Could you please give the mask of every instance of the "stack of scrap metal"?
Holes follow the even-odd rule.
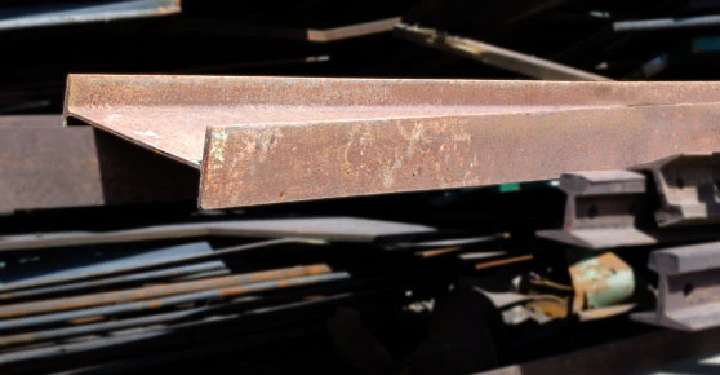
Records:
[[[0,368],[3,374],[32,374],[65,371],[75,374],[135,373],[191,364],[214,358],[233,366],[248,360],[246,353],[265,347],[330,333],[341,348],[347,335],[355,335],[337,311],[338,306],[369,306],[380,311],[398,309],[412,301],[427,298],[436,288],[446,288],[452,269],[459,269],[458,261],[447,261],[459,253],[502,241],[503,237],[473,238],[449,237],[428,226],[349,218],[325,218],[227,221],[207,221],[112,232],[66,232],[41,235],[9,235],[2,238],[3,267],[0,288]],[[333,341],[315,339],[314,347],[332,348]],[[293,366],[264,364],[278,371],[287,371]],[[316,361],[332,362],[318,354]]]

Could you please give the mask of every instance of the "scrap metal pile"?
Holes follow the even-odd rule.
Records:
[[[622,79],[717,77],[716,1],[567,2],[514,0],[498,3],[455,0],[337,2],[322,0],[292,5],[214,0],[11,1],[1,4],[0,119],[0,374],[94,375],[288,373],[447,375],[484,374],[630,374],[684,356],[718,353],[720,317],[720,146],[720,83],[709,81],[641,82]]]
[[[637,321],[684,330],[700,330],[718,326],[714,289],[718,255],[716,155],[719,86],[715,83],[388,80],[175,76],[72,75],[68,79],[63,123],[8,124],[0,128],[2,207],[0,314],[0,368],[3,374],[120,374],[164,371],[193,372],[209,360],[223,365],[216,373],[306,371],[368,373],[471,373],[653,330]]]

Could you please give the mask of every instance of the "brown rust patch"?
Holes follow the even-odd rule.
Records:
[[[89,317],[74,319],[69,321],[70,324],[79,325],[94,323],[104,320],[106,318],[103,316],[92,316],[94,317]]]
[[[525,255],[521,256],[491,261],[486,262],[478,263],[474,266],[476,270],[483,270],[502,266],[517,263],[529,261],[533,260],[533,255]]]
[[[219,289],[261,282],[269,282],[286,279],[330,273],[331,269],[326,265],[319,264],[245,274],[226,276],[187,282],[180,282],[119,291],[80,296],[72,298],[60,298],[42,301],[0,306],[0,318],[6,318],[67,310],[111,304],[136,301],[201,291]]]

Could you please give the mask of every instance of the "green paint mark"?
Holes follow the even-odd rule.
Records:
[[[503,184],[499,185],[499,190],[501,193],[517,191],[521,190],[520,184],[518,183],[510,183],[508,184]]]

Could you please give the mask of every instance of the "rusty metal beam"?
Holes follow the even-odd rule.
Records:
[[[720,101],[720,84],[705,82],[589,82],[382,80],[240,77],[74,75],[69,77],[65,114],[66,123],[81,120],[202,171],[201,208],[217,208],[396,192],[460,187],[553,178],[566,171],[623,168],[686,151],[710,152],[717,149],[717,128],[712,122]]]
[[[197,172],[180,164],[155,156],[144,150],[128,145],[109,135],[98,133],[90,127],[68,129],[60,127],[10,126],[0,127],[0,212],[10,212],[17,210],[141,203],[148,203],[192,200],[196,194]]]
[[[500,113],[523,113],[604,106],[644,105],[704,102],[720,102],[720,82],[577,82],[357,79],[238,77],[204,76],[157,76],[69,75],[67,85],[65,112],[66,121],[78,119],[113,133],[145,147],[195,167],[199,167],[203,156],[205,133],[208,126],[290,122],[306,122],[397,118]]]
[[[720,127],[715,120],[720,114],[720,104],[690,104],[686,105],[587,109],[515,115],[480,115],[342,122],[285,124],[250,127],[246,126],[212,127],[207,132],[207,157],[203,163],[200,203],[201,208],[214,208],[420,190],[443,189],[555,178],[565,171],[622,168],[657,159],[670,154],[689,151],[711,152],[720,146]]]
[[[545,59],[503,48],[473,39],[450,35],[444,32],[429,28],[409,25],[400,23],[395,28],[398,35],[412,41],[431,47],[451,52],[474,59],[486,64],[534,78],[553,80],[568,80],[599,81],[609,80],[608,78]]]

